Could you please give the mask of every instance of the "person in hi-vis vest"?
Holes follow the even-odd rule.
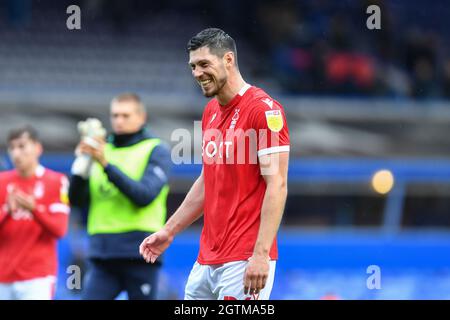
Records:
[[[145,107],[138,95],[131,93],[125,93],[114,98],[111,103],[110,114],[113,132],[107,139],[95,137],[94,142],[84,139],[77,145],[76,154],[79,156],[72,167],[72,174],[69,195],[71,206],[88,209],[87,228],[89,236],[89,264],[82,291],[83,299],[114,299],[123,291],[127,292],[129,299],[155,299],[157,295],[158,272],[160,265],[152,266],[143,262],[137,249],[143,237],[159,230],[166,222],[166,202],[169,189],[168,178],[171,162],[169,147],[159,139],[153,136],[145,126],[146,120]],[[80,173],[79,167],[76,163],[80,155],[90,157],[93,162],[87,175]]]

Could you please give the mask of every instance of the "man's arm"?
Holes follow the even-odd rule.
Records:
[[[142,207],[146,206],[153,201],[167,182],[169,169],[171,163],[169,150],[161,145],[156,146],[151,155],[143,176],[139,182],[131,178],[124,173],[117,167],[109,163],[105,157],[104,151],[105,141],[98,139],[99,146],[95,148],[81,141],[78,148],[81,153],[85,153],[92,156],[104,169],[109,181],[113,184],[136,205]]]
[[[5,210],[3,210],[3,205],[0,204],[2,207],[0,207],[0,227],[1,225],[4,221],[5,221],[8,214],[9,213]]]
[[[287,196],[287,179],[289,152],[283,152],[266,155],[259,158],[261,171],[266,183],[266,190],[262,206],[259,230],[252,257],[249,260],[244,278],[244,292],[248,294],[249,288],[251,293],[257,294],[260,290],[264,288],[269,272],[269,252],[278,231],[282,217]]]
[[[68,183],[66,177],[61,177],[57,193],[55,190],[51,190],[52,193],[49,197],[42,201],[36,200],[33,195],[30,195],[20,190],[15,191],[14,196],[18,206],[30,211],[33,215],[35,219],[44,229],[55,237],[60,238],[64,236],[67,232],[70,209],[67,203],[66,196],[67,198],[67,187]],[[48,188],[51,189],[54,185],[49,185]]]
[[[158,256],[162,254],[172,242],[174,237],[198,219],[203,214],[204,194],[204,183],[203,170],[202,172],[193,185],[180,206],[170,218],[162,229],[146,238],[140,246],[140,253],[146,261],[154,263]]]
[[[68,227],[68,222],[70,209],[67,205],[60,203],[54,203],[49,206],[41,204],[37,204],[35,209],[32,212],[37,222],[40,224],[49,232],[54,236],[58,238],[62,237],[66,234]]]
[[[3,176],[3,175],[0,174],[0,225],[5,221],[9,213],[10,208],[9,207],[9,198],[5,186],[7,185],[6,178],[4,181]]]
[[[180,206],[171,217],[167,222],[164,227],[172,236],[174,236],[182,231],[194,222],[203,215],[204,193],[204,184],[203,169],[201,173],[194,183],[184,200]]]
[[[114,165],[108,164],[105,168],[105,172],[112,183],[137,206],[144,207],[151,203],[158,195],[167,182],[169,174],[171,161],[169,151],[164,145],[157,145],[154,149],[151,155],[143,176],[139,181],[134,180],[130,178]]]

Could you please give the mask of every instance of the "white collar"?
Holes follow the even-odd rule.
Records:
[[[247,90],[251,87],[251,85],[247,83],[245,83],[243,87],[240,90],[238,94],[241,96],[243,96]]]
[[[40,178],[44,175],[45,171],[45,169],[42,165],[38,165],[35,172],[35,176],[39,178]]]

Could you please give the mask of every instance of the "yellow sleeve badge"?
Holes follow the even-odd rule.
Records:
[[[69,186],[69,182],[66,176],[64,176],[61,178],[61,182],[60,195],[60,199],[61,203],[66,204],[66,205],[69,204],[68,190]]]
[[[283,118],[280,110],[271,110],[265,112],[266,119],[267,123],[269,129],[274,132],[278,132],[282,129],[284,124],[283,122]]]

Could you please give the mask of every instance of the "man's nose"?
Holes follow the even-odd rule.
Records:
[[[113,123],[117,125],[121,125],[123,122],[123,118],[121,117],[116,117],[113,119]]]
[[[20,153],[18,149],[14,149],[10,150],[10,155],[13,160],[18,158],[20,155]]]
[[[195,79],[196,78],[198,81],[199,79],[203,74],[203,71],[198,69],[196,69],[192,71],[192,73]]]

